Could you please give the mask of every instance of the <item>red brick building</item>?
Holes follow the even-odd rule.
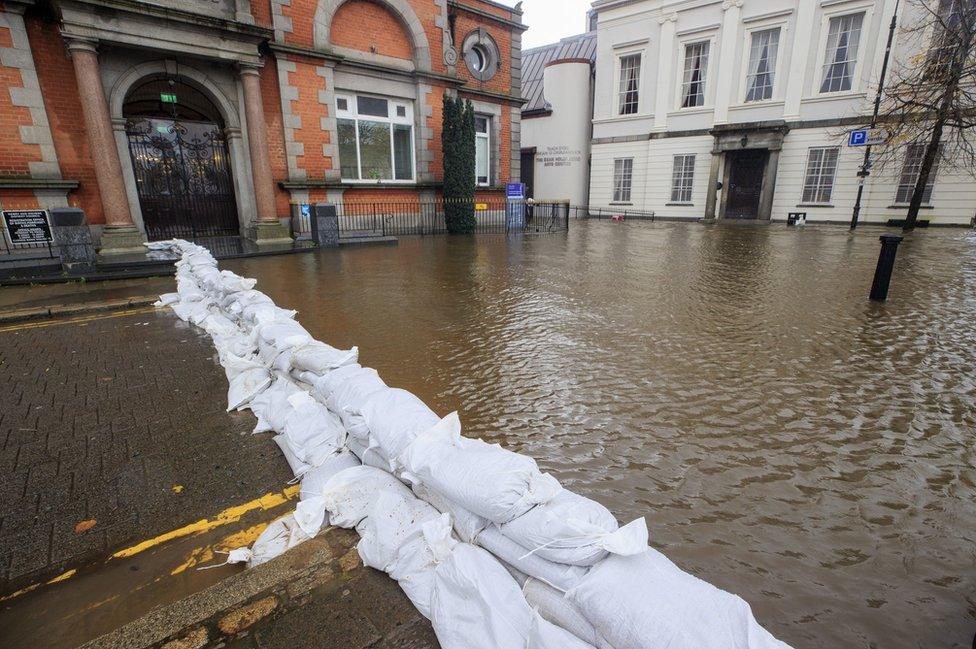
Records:
[[[312,202],[413,201],[436,198],[442,182],[441,107],[445,92],[472,100],[478,115],[478,185],[489,193],[520,177],[521,11],[484,0],[31,0],[0,0],[0,209],[81,207],[100,235],[103,253],[132,250],[146,240],[193,234],[242,234],[261,243],[285,239],[292,205]]]

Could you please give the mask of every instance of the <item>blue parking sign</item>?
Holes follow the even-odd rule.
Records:
[[[851,131],[849,139],[849,146],[854,147],[867,145],[869,138],[870,131],[866,129]]]

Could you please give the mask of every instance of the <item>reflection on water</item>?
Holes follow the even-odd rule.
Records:
[[[968,647],[976,627],[974,594],[976,374],[972,371],[976,338],[976,236],[970,231],[920,231],[902,244],[888,304],[867,301],[881,230],[865,229],[853,237],[843,228],[574,222],[570,234],[516,239],[403,238],[398,247],[347,248],[339,252],[237,261],[226,266],[253,277],[281,304],[299,309],[301,322],[320,338],[339,346],[360,345],[364,362],[377,368],[388,383],[414,391],[442,414],[459,408],[468,434],[498,441],[535,457],[567,486],[609,505],[622,520],[646,515],[654,544],[686,569],[750,600],[761,622],[798,647]]]

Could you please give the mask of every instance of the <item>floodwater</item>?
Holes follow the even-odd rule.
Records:
[[[645,515],[653,543],[686,570],[748,599],[762,624],[795,647],[968,648],[976,631],[976,513],[974,453],[976,422],[976,233],[969,230],[920,230],[902,244],[887,305],[866,300],[883,230],[868,227],[851,236],[846,228],[585,222],[574,221],[568,234],[512,238],[403,238],[399,245],[227,262],[225,266],[253,277],[280,304],[300,309],[300,321],[318,337],[338,346],[360,345],[363,362],[378,369],[388,384],[414,391],[441,414],[460,409],[467,435],[484,437],[533,456],[568,487],[607,504],[623,521]]]

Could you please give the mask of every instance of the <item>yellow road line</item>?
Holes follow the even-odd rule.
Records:
[[[105,319],[122,317],[145,314],[156,311],[155,307],[144,307],[140,308],[125,309],[119,312],[103,313],[71,318],[56,318],[49,320],[39,321],[30,321],[23,323],[0,328],[0,333],[4,333],[21,330],[26,330],[38,328],[86,323]]]
[[[294,498],[300,490],[300,485],[294,485],[281,492],[270,493],[244,504],[229,508],[221,512],[212,519],[203,519],[180,528],[144,541],[134,546],[119,551],[111,555],[110,559],[130,557],[168,541],[194,534],[211,530],[227,524],[239,521],[244,514],[256,510],[268,510],[283,504]]]
[[[45,582],[36,583],[22,589],[9,594],[0,598],[0,602],[2,602],[13,599],[33,591],[43,585],[50,585],[66,581],[75,575],[77,571],[76,569],[72,569],[60,575]]]
[[[293,485],[280,492],[272,492],[249,502],[226,509],[210,519],[204,519],[158,536],[112,554],[106,561],[121,558],[128,558],[172,540],[215,529],[222,526],[237,522],[246,514],[253,511],[267,511],[293,500],[299,493],[300,485]],[[223,549],[235,544],[236,547],[250,544],[267,525],[258,525],[229,536],[213,546],[198,549],[187,558],[187,563],[171,573],[174,575],[200,562],[202,556],[209,560],[213,558],[213,549]],[[47,581],[36,583],[4,596],[0,597],[0,602],[11,600],[31,592],[42,586],[52,585],[69,580],[77,573],[77,569],[72,569]]]

